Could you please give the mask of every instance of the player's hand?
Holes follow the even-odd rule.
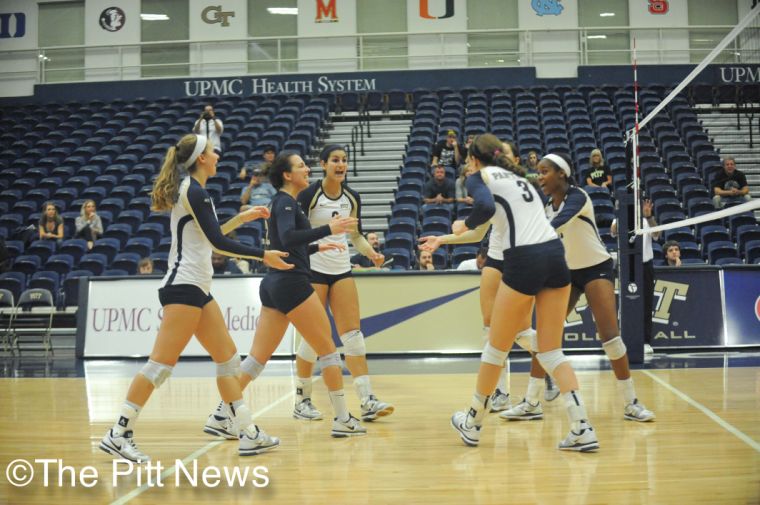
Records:
[[[643,201],[642,206],[642,213],[644,218],[648,218],[652,216],[653,204],[651,200],[647,199]]]
[[[358,223],[358,219],[353,217],[336,217],[329,224],[331,232],[334,235],[346,233],[355,230]]]
[[[442,239],[438,236],[426,236],[419,239],[420,246],[419,247],[420,250],[428,251],[432,253],[436,251],[442,244]]]
[[[342,251],[346,250],[346,245],[341,243],[333,242],[327,242],[325,243],[320,243],[318,247],[319,252],[325,252],[331,250]]]
[[[372,261],[375,266],[379,268],[380,267],[384,264],[385,260],[385,256],[383,254],[376,252],[374,252],[367,257]]]
[[[456,235],[460,235],[467,231],[468,231],[468,229],[466,225],[464,220],[456,220],[452,225],[452,232]]]
[[[259,219],[266,219],[270,217],[270,210],[265,206],[254,206],[238,214],[243,222],[248,222],[253,221]]]
[[[264,254],[263,263],[269,267],[279,270],[288,270],[292,269],[296,266],[285,262],[281,259],[289,256],[289,253],[276,250],[267,250]]]

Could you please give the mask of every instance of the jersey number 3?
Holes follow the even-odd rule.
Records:
[[[532,202],[534,198],[533,194],[530,189],[529,183],[523,180],[517,181],[517,185],[522,189],[524,193],[522,195],[523,199],[527,202]]]

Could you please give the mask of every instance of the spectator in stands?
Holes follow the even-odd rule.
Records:
[[[270,145],[264,147],[262,155],[264,161],[255,167],[246,167],[242,168],[238,178],[242,180],[247,180],[250,171],[251,174],[257,167],[259,169],[265,178],[266,182],[269,182],[268,175],[269,169],[276,156],[276,151],[274,147]]]
[[[586,185],[594,187],[603,187],[609,189],[612,184],[612,176],[609,168],[605,164],[601,151],[598,148],[591,151],[590,160],[590,170],[586,179]]]
[[[75,219],[75,238],[81,238],[87,241],[88,250],[92,248],[94,242],[99,236],[103,234],[103,227],[102,222],[96,211],[96,203],[92,200],[88,199],[82,204],[80,216]]]
[[[462,261],[458,266],[456,270],[461,271],[481,271],[485,265],[488,250],[488,246],[481,246],[475,258]]]
[[[154,272],[154,266],[153,262],[150,258],[146,257],[141,259],[138,263],[138,275],[152,275]]]
[[[213,251],[212,256],[212,264],[213,270],[215,275],[242,274],[242,272],[235,263],[229,258]]]
[[[242,205],[240,209],[241,212],[255,206],[268,206],[277,191],[268,181],[261,168],[258,167],[253,170],[251,179],[248,185],[242,190],[240,200]]]
[[[469,149],[470,146],[474,140],[475,136],[474,134],[468,134],[464,145],[464,152],[466,153]],[[465,157],[466,159],[466,155],[465,153]]]
[[[445,205],[452,206],[456,193],[454,185],[446,176],[446,172],[444,166],[440,164],[433,169],[433,178],[428,181],[424,188],[423,195],[424,204]]]
[[[238,257],[229,257],[228,259],[239,269],[241,274],[247,274],[251,273],[251,264],[248,260]],[[229,238],[236,241],[239,241],[238,236],[235,230],[233,230],[225,235]]]
[[[678,242],[674,240],[669,240],[665,242],[663,249],[665,252],[665,257],[667,266],[677,267],[681,267],[681,257],[680,246]]]
[[[466,187],[466,177],[468,174],[468,167],[463,164],[460,170],[460,174],[455,183],[455,199],[458,205],[473,205],[473,200],[468,194]]]
[[[42,240],[55,240],[59,243],[63,240],[64,234],[64,226],[62,217],[59,215],[57,207],[51,202],[46,202],[43,207],[43,211],[39,221],[39,238]]]
[[[463,146],[459,145],[457,139],[457,133],[453,130],[448,130],[446,139],[440,141],[434,146],[431,166],[434,168],[438,166],[450,167],[455,171],[464,160],[467,153]]]
[[[422,250],[424,251],[420,251],[418,259],[418,269],[424,271],[434,271],[435,267],[433,261],[432,253],[429,251]]]
[[[713,180],[712,187],[714,195],[713,200],[714,206],[718,209],[722,208],[726,203],[735,202],[739,202],[742,200],[748,201],[752,198],[749,194],[749,188],[745,174],[736,168],[736,163],[733,157],[726,157],[723,161],[723,169]]]
[[[527,173],[531,173],[538,174],[538,161],[539,163],[538,155],[536,151],[531,150],[528,154],[526,168]]]
[[[212,105],[208,104],[205,107],[203,112],[195,123],[192,131],[197,134],[202,135],[209,139],[212,143],[216,152],[221,153],[222,149],[221,135],[222,135],[224,129],[222,120],[221,120],[216,117],[214,109]]]
[[[363,270],[379,270],[368,257],[360,253],[358,253],[349,258],[353,269],[358,271]],[[379,239],[378,234],[374,232],[369,232],[364,235],[367,241],[375,252],[382,253],[382,248]]]

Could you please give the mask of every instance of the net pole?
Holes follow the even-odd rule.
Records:
[[[634,225],[633,232],[638,235],[642,229],[641,208],[641,202],[639,168],[639,111],[638,86],[636,39],[634,37],[633,42],[633,68],[635,109],[633,142],[632,177],[634,193]]]

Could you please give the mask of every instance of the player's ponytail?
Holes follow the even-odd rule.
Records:
[[[178,198],[179,187],[181,179],[180,168],[179,164],[183,164],[193,155],[195,147],[199,137],[194,134],[187,134],[176,145],[169,148],[166,155],[160,171],[154,183],[151,193],[151,198],[152,202],[151,209],[159,212],[171,210]],[[189,171],[193,172],[192,167]]]
[[[501,141],[494,135],[489,133],[485,133],[474,138],[469,148],[468,155],[479,160],[482,165],[487,166],[497,166],[510,171],[521,176],[525,176],[525,169],[513,163],[507,156],[505,152]]]

